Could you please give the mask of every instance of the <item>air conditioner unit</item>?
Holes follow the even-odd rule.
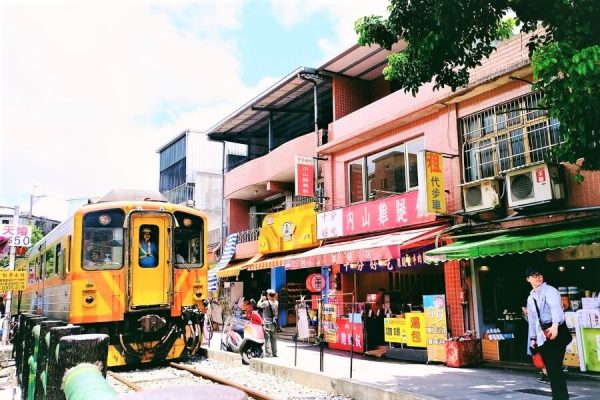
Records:
[[[561,177],[561,172],[558,165],[553,164],[542,163],[506,172],[505,179],[508,196],[508,207],[517,209],[534,206],[544,205],[565,199],[565,187]]]
[[[491,210],[496,208],[500,205],[499,192],[499,182],[497,178],[488,178],[461,185],[462,189],[465,211],[468,213]]]

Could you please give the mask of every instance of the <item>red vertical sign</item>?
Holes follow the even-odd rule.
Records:
[[[295,195],[298,196],[315,197],[314,182],[314,165],[312,157],[309,157],[296,155],[295,160]]]

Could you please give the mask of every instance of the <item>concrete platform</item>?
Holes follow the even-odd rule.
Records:
[[[320,355],[319,348],[312,344],[300,342],[295,346],[294,342],[287,340],[278,340],[278,357],[252,360],[250,368],[254,370],[284,377],[310,387],[329,390],[333,392],[350,396],[356,400],[369,399],[395,400],[430,399],[505,399],[542,400],[551,398],[550,386],[537,381],[539,374],[536,370],[522,370],[495,368],[484,366],[473,368],[449,368],[442,364],[430,365],[367,357],[356,355],[351,361],[350,353],[326,349],[323,358],[323,372],[320,371]],[[572,399],[600,399],[600,374],[590,374],[588,379],[583,375],[573,376],[569,374],[568,387]],[[208,353],[208,357],[221,357],[222,361],[231,356],[232,362],[239,362],[239,356],[219,350],[220,333],[215,331]]]

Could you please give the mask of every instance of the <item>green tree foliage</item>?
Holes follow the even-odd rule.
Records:
[[[505,17],[512,12],[524,33],[534,32],[528,44],[534,77],[533,90],[542,90],[544,94],[543,106],[560,121],[561,145],[556,147],[555,154],[560,160],[574,163],[581,158],[585,160],[581,167],[587,170],[600,170],[600,0],[390,0],[388,19],[378,16],[366,16],[356,21],[355,27],[360,45],[378,44],[388,49],[396,42],[403,40],[408,44],[402,52],[391,54],[384,72],[387,80],[397,80],[404,90],[415,95],[422,84],[433,81],[435,90],[447,86],[453,89],[467,85],[469,78],[468,70],[477,66],[492,53],[498,41],[510,36],[513,21]]]

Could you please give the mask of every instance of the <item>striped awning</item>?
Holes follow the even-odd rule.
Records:
[[[282,256],[274,256],[270,258],[266,258],[254,263],[249,263],[245,269],[252,271],[267,269],[278,267],[286,265],[287,260],[293,257],[297,257],[298,253],[291,254]]]
[[[216,291],[218,279],[217,278],[217,273],[222,269],[227,266],[230,261],[235,253],[238,236],[239,234],[235,233],[228,236],[226,240],[225,246],[223,249],[222,255],[220,260],[215,267],[208,271],[208,291]]]
[[[238,276],[241,270],[245,269],[246,266],[256,262],[260,259],[263,255],[259,253],[247,260],[236,263],[231,263],[226,267],[217,272],[217,278],[221,279],[222,278],[226,278],[236,276]]]

